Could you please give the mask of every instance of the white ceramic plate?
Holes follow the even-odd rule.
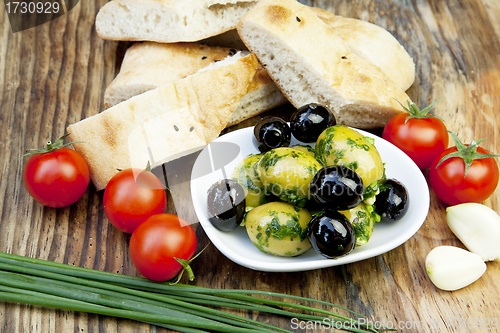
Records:
[[[356,247],[350,254],[334,260],[325,258],[316,253],[313,248],[299,257],[280,257],[260,252],[251,242],[243,226],[232,232],[222,232],[217,229],[208,221],[207,204],[207,192],[211,185],[225,177],[230,177],[237,164],[248,155],[258,153],[258,144],[253,135],[253,126],[225,134],[213,142],[234,143],[235,150],[227,149],[228,156],[235,157],[230,163],[223,167],[211,165],[214,171],[200,177],[207,169],[207,159],[199,157],[205,153],[200,154],[193,167],[191,183],[191,192],[195,211],[200,222],[211,241],[227,258],[243,266],[260,271],[286,272],[303,271],[322,268],[355,262],[376,256],[392,250],[402,244],[415,234],[424,222],[428,213],[430,197],[426,181],[422,173],[410,158],[395,146],[383,139],[364,131],[358,130],[361,134],[375,139],[375,144],[385,164],[387,177],[397,179],[406,186],[409,197],[409,205],[408,210],[404,217],[397,221],[383,221],[376,224],[371,238],[368,243],[360,247]],[[292,136],[291,146],[298,143]]]

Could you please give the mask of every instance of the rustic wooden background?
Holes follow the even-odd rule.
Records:
[[[67,14],[47,24],[18,33],[12,34],[4,5],[0,9],[0,251],[40,258],[95,269],[132,275],[138,275],[128,255],[128,236],[111,226],[106,219],[102,207],[102,193],[97,193],[91,185],[81,200],[66,209],[51,209],[34,202],[25,189],[22,178],[23,167],[26,160],[19,158],[25,149],[43,146],[45,142],[61,136],[69,124],[103,111],[103,92],[117,72],[127,44],[102,40],[96,35],[94,23],[96,12],[107,0],[81,0],[77,6]],[[425,222],[417,234],[404,244],[384,255],[344,266],[299,273],[268,273],[255,271],[236,265],[222,255],[214,246],[210,246],[193,265],[196,276],[195,285],[223,288],[259,289],[300,295],[328,300],[360,312],[376,322],[407,323],[405,332],[465,332],[497,330],[473,330],[455,325],[447,325],[447,321],[489,320],[500,317],[500,265],[496,262],[487,263],[487,271],[479,281],[459,291],[445,292],[435,288],[426,275],[424,263],[427,252],[439,245],[462,246],[447,227],[445,220],[445,205],[431,193],[431,209]],[[339,15],[367,20],[388,29],[405,47],[415,60],[417,73],[416,81],[407,93],[418,105],[423,106],[440,97],[434,112],[445,120],[447,126],[466,142],[484,137],[489,138],[481,146],[500,154],[500,58],[500,2],[495,0],[324,0],[300,2],[332,11]],[[0,303],[0,332],[161,332],[165,330],[140,323],[101,316]],[[500,212],[500,189],[485,204]],[[199,249],[209,242],[202,228],[198,228]],[[270,317],[271,323],[290,329],[290,322]],[[168,212],[187,211],[187,207],[174,207],[170,198]],[[238,126],[250,126],[257,120],[251,119]],[[284,114],[290,108],[286,106],[274,112]]]

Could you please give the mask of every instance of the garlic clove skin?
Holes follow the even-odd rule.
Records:
[[[481,256],[484,261],[488,261],[500,259],[500,216],[493,210],[485,205],[474,203],[466,203],[447,208],[447,223],[451,230],[470,251]]]
[[[448,291],[458,290],[471,284],[481,277],[486,270],[486,264],[479,255],[473,253],[457,247],[449,246],[438,246],[429,253],[426,258],[425,266],[430,279],[437,288]]]

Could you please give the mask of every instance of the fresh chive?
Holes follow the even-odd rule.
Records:
[[[25,273],[30,275],[21,275],[13,281],[11,278],[2,278],[2,274],[8,273],[0,271],[0,284],[12,286],[15,282],[19,287],[20,280],[30,278],[34,281],[38,277],[42,276],[46,278],[45,280],[38,279],[32,283],[32,288],[40,288],[46,293],[54,293],[66,296],[72,299],[76,299],[83,297],[84,293],[80,294],[83,290],[103,294],[108,298],[111,292],[121,294],[123,298],[127,298],[127,295],[135,295],[144,298],[140,301],[149,300],[156,300],[164,303],[167,308],[177,310],[174,314],[178,316],[183,317],[178,311],[182,311],[186,313],[196,314],[215,319],[222,322],[228,322],[249,328],[245,322],[250,322],[256,325],[266,326],[265,324],[218,310],[204,307],[177,300],[153,293],[147,293],[140,291],[114,285],[62,275],[44,271],[39,271],[35,269],[0,263],[0,269],[5,270]],[[70,284],[81,291],[72,294],[60,294],[64,291],[63,287],[67,287]],[[54,289],[52,285],[60,285]],[[187,318],[193,320],[198,318]],[[270,328],[277,329],[274,327],[270,326]],[[24,288],[28,288],[27,284]]]
[[[78,307],[80,305],[90,307],[93,305],[87,303],[78,301],[74,301],[59,297],[45,294],[28,290],[21,289],[9,287],[0,284],[0,300],[15,302],[3,296],[7,293],[10,293],[24,295],[23,297],[26,299],[26,295],[31,297],[35,296],[39,297],[44,298],[48,301],[52,300],[56,304],[64,305],[64,302],[70,302]],[[146,322],[146,323],[173,330],[180,331],[188,333],[208,333],[208,331],[174,325],[172,325],[156,322]],[[35,302],[30,305],[45,306]],[[82,312],[97,313],[83,310],[77,310]],[[52,307],[55,308],[64,309],[61,307]],[[27,304],[29,304],[25,302],[17,302]],[[108,314],[106,315],[112,316],[112,314]],[[65,307],[64,310],[68,310]]]
[[[244,309],[304,320],[321,321],[327,317],[315,315],[315,313],[333,317],[336,323],[351,323],[360,328],[346,326],[343,330],[354,332],[378,332],[374,328],[350,318],[328,310],[277,300],[252,295],[283,298],[318,304],[343,310],[360,318],[365,318],[357,313],[329,302],[303,297],[265,291],[215,289],[180,284],[160,283],[141,278],[99,271],[43,260],[14,255],[0,252],[0,300],[43,306],[66,310],[81,311],[136,320],[175,330],[191,333],[201,333],[203,328],[210,331],[233,332],[264,332],[275,331],[290,332],[283,329],[225,311],[212,308],[210,306],[234,309]],[[31,293],[32,297],[22,297],[23,293]],[[286,307],[298,311],[287,311]]]
[[[64,310],[78,311],[96,314],[136,320],[136,321],[149,322],[155,324],[160,323],[177,325],[181,327],[180,330],[184,332],[184,327],[192,327],[195,325],[214,331],[218,331],[217,326],[212,328],[208,326],[204,327],[198,323],[189,320],[171,317],[164,315],[159,315],[140,312],[113,308],[67,299],[60,297],[56,299],[47,297],[48,295],[32,295],[28,297],[20,293],[4,292],[0,292],[0,300],[8,302],[12,302],[32,305],[45,307]],[[235,332],[258,333],[263,331],[257,330],[252,330],[233,327],[233,329],[226,332]]]

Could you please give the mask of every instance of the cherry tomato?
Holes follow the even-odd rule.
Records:
[[[490,158],[474,159],[470,165],[465,178],[465,164],[463,159],[459,157],[452,157],[445,160],[437,166],[440,160],[447,155],[458,151],[456,147],[451,147],[439,154],[435,159],[430,167],[429,174],[429,180],[431,187],[437,196],[448,205],[457,205],[463,203],[471,202],[480,203],[490,197],[495,190],[499,181],[499,168],[494,158]],[[477,152],[481,154],[491,154],[486,150],[477,146]]]
[[[191,259],[195,253],[197,245],[197,240],[195,232],[191,225],[183,219],[175,215],[165,213],[152,216],[138,226],[131,236],[129,249],[132,261],[137,270],[146,278],[156,281],[166,281],[172,279],[181,271],[183,267],[175,258],[187,260]]]
[[[395,145],[409,156],[421,170],[429,168],[434,158],[448,147],[449,141],[449,137],[445,125],[439,118],[426,114],[434,104],[420,111],[416,107],[414,103],[409,103],[409,107],[405,108],[409,113],[398,114],[389,120],[384,129],[382,137]]]
[[[124,232],[128,233],[132,233],[138,225],[154,214],[164,213],[167,206],[167,200],[165,191],[161,182],[154,174],[149,171],[129,168],[118,173],[110,180],[105,189],[103,200],[104,210],[107,218],[115,227]]]
[[[89,169],[87,164],[83,158],[78,152],[66,147],[58,148],[61,147],[57,143],[53,145],[49,142],[46,149],[39,150],[30,157],[24,169],[23,176],[24,183],[27,190],[36,201],[46,206],[55,208],[64,207],[72,204],[81,198],[87,189],[89,182]]]

